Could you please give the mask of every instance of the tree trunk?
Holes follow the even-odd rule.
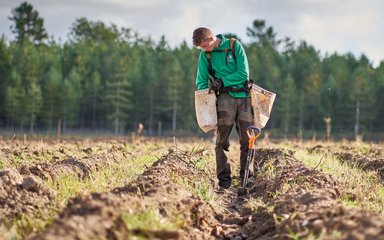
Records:
[[[119,119],[117,118],[115,118],[114,125],[114,132],[116,136],[119,132]]]
[[[57,139],[60,139],[61,137],[61,128],[62,122],[61,118],[59,118],[57,124]]]
[[[299,132],[299,136],[298,136],[300,140],[302,140],[303,124],[303,112],[304,98],[302,92],[300,95],[299,112],[298,128]]]
[[[173,106],[173,110],[172,125],[172,131],[174,132],[176,131],[177,119],[177,102],[178,101],[174,100]]]
[[[160,121],[158,121],[158,131],[157,135],[160,136],[161,136],[162,132],[162,122]]]
[[[286,139],[288,137],[289,127],[290,110],[290,103],[288,99],[286,101],[286,108],[284,124],[284,135]]]
[[[49,118],[49,131],[51,134],[53,122],[53,100],[51,99],[50,103]]]
[[[92,99],[92,128],[95,129],[96,125],[96,93],[94,93]]]
[[[33,135],[34,129],[34,119],[35,121],[34,116],[34,109],[35,103],[36,102],[32,101],[32,110],[30,122],[30,133],[32,133]]]
[[[120,88],[118,83],[117,85],[116,94],[117,94],[116,111],[116,120],[115,133],[117,136],[120,132],[121,125],[120,116],[120,101],[119,103],[120,97]]]
[[[66,127],[67,123],[65,115],[63,119],[63,124],[62,133],[65,134],[66,132]]]
[[[154,113],[154,96],[153,89],[151,89],[150,92],[150,101],[149,118],[149,135],[152,136],[153,132],[153,123],[154,115],[153,117]]]
[[[31,117],[30,126],[30,133],[33,134],[34,130],[34,119],[35,118]]]
[[[356,139],[359,133],[360,123],[359,124],[360,114],[360,100],[359,97],[356,101],[355,110],[355,124],[354,129],[355,137]]]

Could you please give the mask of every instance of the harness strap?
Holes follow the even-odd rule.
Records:
[[[226,93],[230,91],[231,92],[245,92],[246,96],[247,97],[243,99],[244,103],[244,107],[245,107],[244,111],[247,112],[248,108],[247,103],[247,99],[249,95],[250,97],[250,91],[252,87],[252,85],[254,81],[251,79],[247,80],[249,81],[244,82],[244,84],[245,86],[241,88],[228,87],[224,87],[223,89],[218,92],[222,93]]]
[[[211,56],[211,52],[225,52],[226,54],[226,65],[228,65],[228,56],[229,52],[231,52],[233,57],[236,63],[235,45],[234,47],[236,40],[238,39],[232,38],[230,38],[230,48],[224,49],[217,49],[210,52],[206,51],[205,52],[206,57],[208,61],[208,70],[210,75],[214,78],[214,71],[212,65]]]
[[[235,47],[235,45],[234,47],[236,41],[238,41],[234,38],[230,38],[230,48],[232,52],[232,56],[233,56],[235,62],[237,62],[236,60]]]
[[[246,96],[247,97],[243,99],[244,103],[244,107],[245,107],[244,111],[247,112],[248,109],[247,104],[247,99],[249,95],[250,91],[250,90],[246,85],[245,87],[239,88],[229,87],[225,87],[221,90],[218,92],[222,93],[226,93],[230,91],[231,92],[245,92]]]
[[[208,67],[208,71],[210,75],[214,78],[214,71],[212,66],[211,55],[210,57],[210,52],[205,52],[205,54],[209,64]]]
[[[246,92],[247,95],[249,93],[249,89],[245,87],[239,88],[229,87],[225,87],[221,90],[219,91],[222,92],[229,92],[227,91],[234,92]]]
[[[211,52],[224,52],[226,53],[225,62],[226,60],[226,65],[228,65],[228,56],[229,52],[231,52],[235,62],[236,64],[235,44],[237,40],[236,38],[230,38],[230,48],[222,49],[217,49],[210,52],[206,51],[205,52],[206,57],[208,61],[208,66],[209,80],[212,84],[213,79],[215,79],[214,71],[212,65],[211,56]],[[234,92],[245,92],[248,98],[249,92],[248,80],[245,84],[245,87],[241,88],[225,87],[219,92],[227,92],[229,91]],[[211,93],[211,87],[208,92]]]

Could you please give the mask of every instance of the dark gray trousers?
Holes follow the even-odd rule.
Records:
[[[251,109],[251,103],[250,98],[234,98],[225,93],[219,93],[217,100],[217,105],[218,123],[215,153],[216,151],[216,165],[217,177],[219,180],[219,185],[227,183],[231,184],[231,171],[227,156],[225,152],[229,150],[230,143],[229,142],[229,137],[234,124],[236,125],[236,130],[239,137],[240,147],[240,177],[243,178],[247,159],[248,149],[248,137],[246,131],[247,127],[253,124],[253,117]],[[253,162],[250,165],[250,176],[253,175]]]

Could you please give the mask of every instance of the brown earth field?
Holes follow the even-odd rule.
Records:
[[[343,163],[349,164],[350,166],[359,168],[365,171],[375,171],[381,180],[382,184],[384,184],[384,150],[379,147],[368,148],[364,148],[360,149],[352,146],[347,146],[343,145],[337,148],[330,146],[316,145],[316,146],[308,148],[308,152],[316,152],[325,154],[329,154],[334,156]]]
[[[254,176],[250,179],[246,195],[239,195],[238,160],[237,140],[231,141],[229,156],[233,179],[232,185],[228,190],[218,191],[215,170],[214,143],[201,139],[154,139],[144,138],[134,141],[122,138],[109,139],[48,140],[0,140],[0,239],[237,239],[384,239],[384,225],[383,200],[378,195],[378,200],[370,199],[365,201],[378,201],[374,210],[348,205],[362,198],[344,183],[349,182],[325,169],[325,163],[329,164],[331,160],[322,158],[312,166],[296,152],[305,151],[309,158],[314,153],[335,157],[335,166],[346,163],[348,168],[352,168],[362,174],[368,172],[376,174],[371,181],[377,194],[384,193],[383,182],[383,145],[351,142],[328,143],[324,142],[273,142],[262,139],[258,140],[255,153]]]

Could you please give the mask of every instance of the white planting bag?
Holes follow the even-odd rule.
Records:
[[[205,132],[211,131],[212,130],[216,128],[218,123],[217,119],[216,102],[216,96],[213,90],[210,94],[208,89],[204,89],[206,90],[199,90],[195,91],[195,108],[197,121],[200,128]]]
[[[264,128],[268,121],[270,117],[270,115],[276,95],[275,93],[271,92],[260,87],[255,84],[252,84],[251,93],[251,102],[254,112],[254,123],[256,127],[261,128],[259,129]]]

